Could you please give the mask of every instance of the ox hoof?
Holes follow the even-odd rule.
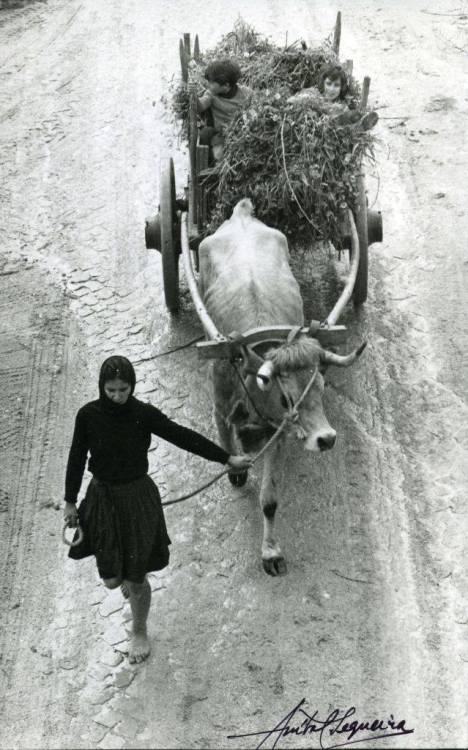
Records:
[[[285,559],[282,556],[277,558],[265,559],[262,560],[264,570],[268,575],[274,576],[283,575],[287,573],[287,567]]]
[[[238,473],[228,473],[228,477],[231,484],[236,487],[242,487],[246,483],[248,476],[248,471],[243,471]]]

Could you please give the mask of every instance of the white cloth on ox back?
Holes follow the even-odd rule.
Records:
[[[289,253],[286,237],[278,230],[268,227],[253,216],[253,208],[250,200],[244,199],[235,206],[231,218],[223,223],[214,234],[204,239],[199,247],[200,275],[199,281],[201,293],[206,309],[220,332],[226,335],[235,330],[242,332],[255,327],[271,325],[304,325],[303,305],[298,284],[293,275],[289,265]]]

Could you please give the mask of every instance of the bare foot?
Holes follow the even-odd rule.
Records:
[[[122,595],[125,599],[129,599],[130,595],[128,584],[124,581],[120,586]]]
[[[130,663],[139,663],[145,660],[148,656],[150,652],[150,644],[146,632],[140,632],[131,634],[130,646],[128,655]]]

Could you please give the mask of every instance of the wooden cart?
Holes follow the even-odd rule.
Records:
[[[173,158],[162,158],[160,169],[160,200],[158,214],[146,221],[146,247],[159,250],[162,256],[164,290],[166,305],[171,312],[176,312],[179,306],[179,255],[183,253],[185,272],[189,283],[189,287],[199,315],[203,306],[198,294],[195,273],[198,269],[198,246],[205,235],[207,222],[207,201],[203,182],[199,174],[208,167],[209,147],[198,144],[196,100],[193,95],[190,104],[189,133],[189,175],[184,200],[176,199],[176,191]],[[361,305],[367,300],[368,277],[368,249],[371,244],[383,241],[381,212],[369,210],[365,185],[365,177],[363,169],[358,177],[358,197],[355,205],[349,208],[349,231],[342,239],[343,247],[349,249],[350,269],[348,280],[338,301],[325,322],[330,326],[334,325],[351,297],[355,306]],[[183,80],[187,83],[190,58],[199,59],[200,51],[198,35],[191,50],[190,34],[185,34],[180,43],[180,56]],[[341,35],[341,12],[338,12],[334,30],[333,47],[338,57]],[[371,78],[365,77],[363,82],[360,107],[363,111],[367,104]],[[347,60],[341,65],[351,74],[353,61]]]

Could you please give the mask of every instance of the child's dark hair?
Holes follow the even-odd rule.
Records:
[[[133,394],[136,382],[136,377],[134,368],[130,361],[122,356],[116,355],[110,357],[104,361],[100,369],[99,382],[99,389],[101,396],[104,392],[105,383],[111,380],[119,379],[131,386],[131,393]]]
[[[218,60],[210,63],[206,68],[204,78],[210,82],[215,82],[221,85],[228,84],[231,88],[234,87],[241,76],[241,70],[237,63],[230,60]]]
[[[334,82],[336,79],[340,79],[341,88],[340,89],[339,99],[343,100],[348,92],[349,85],[348,84],[348,79],[346,73],[340,65],[334,64],[329,64],[321,69],[319,76],[318,86],[320,93],[324,94],[324,80],[327,78]]]

